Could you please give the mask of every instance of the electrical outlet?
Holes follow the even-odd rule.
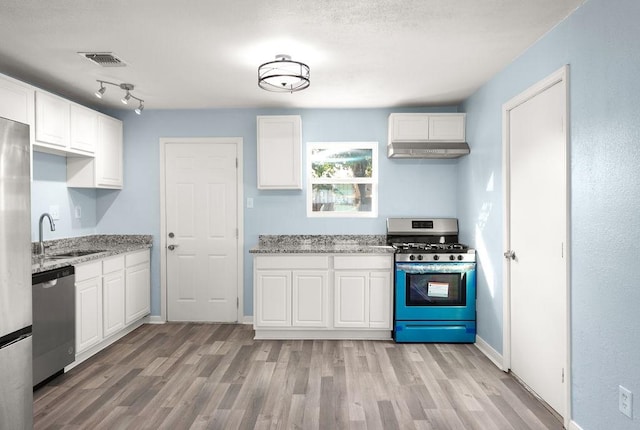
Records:
[[[253,208],[254,206],[254,199],[249,197],[248,199],[247,197],[247,208]]]
[[[49,211],[48,213],[50,214],[54,221],[56,221],[60,219],[60,209],[59,205],[50,205],[49,207]]]
[[[74,214],[76,219],[81,219],[82,215],[81,206],[75,206],[74,209]]]
[[[625,415],[630,418],[632,418],[633,404],[633,395],[631,391],[622,386],[619,386],[619,410]]]

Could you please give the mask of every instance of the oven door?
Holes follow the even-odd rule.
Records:
[[[395,320],[402,320],[425,321],[432,320],[450,321],[455,320],[475,320],[475,263],[419,263],[396,263],[395,290]]]

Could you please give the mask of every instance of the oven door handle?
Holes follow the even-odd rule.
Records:
[[[426,263],[396,263],[396,271],[402,271],[408,274],[420,274],[437,272],[438,273],[456,273],[472,271],[476,269],[476,263],[469,262],[457,263],[439,263],[430,262]]]

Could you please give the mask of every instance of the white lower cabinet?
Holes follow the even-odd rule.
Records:
[[[392,291],[391,276],[390,272],[364,271],[335,271],[334,322],[334,327],[350,327],[391,329],[391,297]]]
[[[291,327],[291,286],[292,272],[279,270],[256,270],[256,301],[255,322],[256,326],[265,327]]]
[[[126,296],[124,302],[126,314],[125,323],[129,324],[141,318],[150,313],[150,250],[145,250],[129,254],[125,256],[126,262],[126,280],[125,284]]]
[[[259,255],[254,258],[254,326],[257,339],[280,338],[343,338],[367,338],[386,339],[390,338],[392,315],[392,255],[366,255],[360,256],[283,254],[279,255]]]
[[[103,307],[102,292],[102,276],[101,261],[87,263],[75,266],[76,314],[76,355],[86,350],[99,342],[102,338],[102,311]]]
[[[124,328],[125,324],[125,316],[124,295],[125,289],[124,266],[124,256],[118,255],[102,261],[103,266],[102,270],[103,276],[102,280],[103,294],[103,337],[107,337],[115,333]]]
[[[315,271],[308,270],[306,271],[293,271],[292,296],[292,326],[297,327],[309,327],[324,328],[328,327],[328,270],[323,271],[319,270]]]
[[[75,270],[76,310],[76,364],[91,355],[97,352],[128,332],[134,324],[149,313],[150,287],[149,249],[115,256],[76,265]],[[83,354],[82,360],[77,359]]]

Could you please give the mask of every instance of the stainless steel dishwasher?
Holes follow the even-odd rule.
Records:
[[[34,387],[52,376],[63,372],[65,366],[73,362],[75,358],[75,289],[74,285],[75,273],[73,265],[32,275],[33,329],[33,383]]]

